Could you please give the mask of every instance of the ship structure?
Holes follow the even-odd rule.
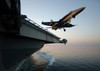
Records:
[[[18,64],[19,63],[24,59],[41,48],[42,48],[44,44],[49,43],[58,43],[62,41],[59,41],[60,38],[53,34],[48,31],[33,21],[26,17],[28,16],[24,15],[21,15],[20,10],[20,0],[0,0],[0,71],[2,70],[3,71],[14,71],[14,70]]]

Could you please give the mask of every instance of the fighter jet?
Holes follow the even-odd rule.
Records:
[[[51,28],[55,30],[63,28],[65,32],[67,30],[64,28],[69,28],[74,26],[76,25],[73,25],[70,23],[72,18],[75,18],[76,16],[77,15],[85,9],[85,7],[81,7],[83,8],[80,8],[70,12],[61,19],[59,21],[55,21],[51,20],[51,22],[42,22],[43,25],[51,26]]]

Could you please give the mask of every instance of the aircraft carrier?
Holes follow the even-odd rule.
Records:
[[[61,42],[61,43],[63,42],[59,40],[60,38],[53,34],[48,31],[33,21],[28,18],[26,17],[28,16],[22,15],[20,13],[20,0],[0,0],[0,71],[2,70],[3,71],[14,71],[14,70],[18,64],[19,63],[24,59],[41,48],[42,48],[45,43],[57,43]]]

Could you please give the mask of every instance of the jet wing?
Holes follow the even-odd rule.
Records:
[[[70,20],[71,18],[75,18],[76,14],[77,15],[85,9],[85,7],[81,7],[83,8],[80,8],[76,10],[70,12],[65,16],[61,19],[58,21],[63,22]]]
[[[57,22],[42,22],[43,25],[52,26]]]

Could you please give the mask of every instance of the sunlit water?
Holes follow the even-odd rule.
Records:
[[[16,69],[16,71],[100,71],[100,47],[98,46],[71,46],[60,44],[54,44],[49,45],[45,45],[42,49],[35,53],[33,55],[26,59],[22,61]]]

